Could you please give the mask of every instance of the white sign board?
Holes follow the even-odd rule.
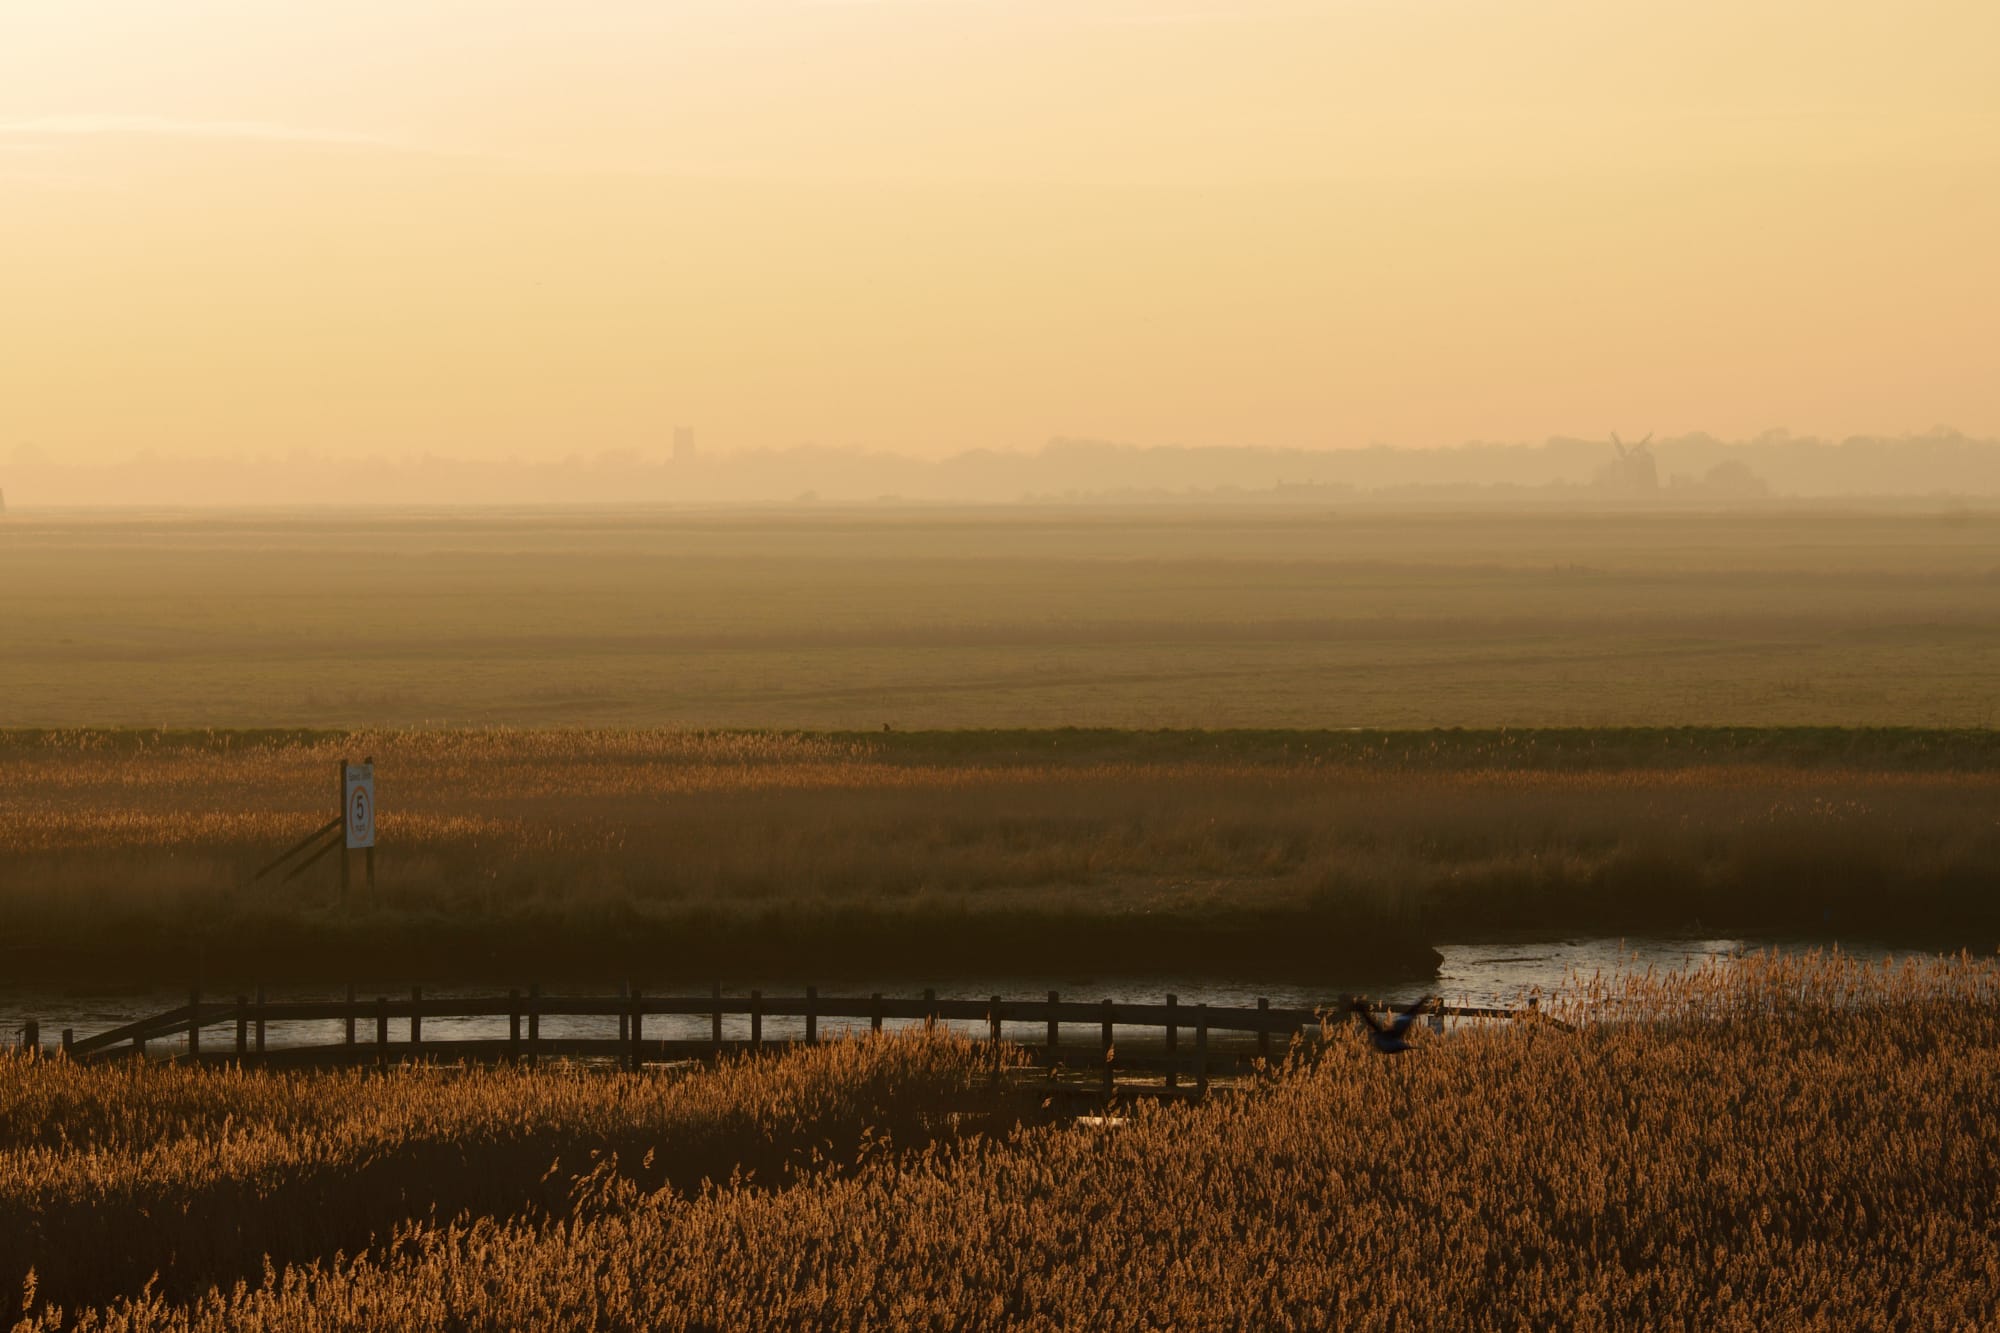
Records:
[[[350,764],[345,769],[343,808],[344,812],[346,846],[351,849],[375,846],[375,792],[372,764]]]

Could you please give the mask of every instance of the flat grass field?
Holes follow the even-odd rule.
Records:
[[[2000,513],[1940,505],[1938,512],[1430,513],[1058,508],[816,511],[320,511],[137,515],[13,512],[0,520],[0,727],[715,727],[844,730],[1085,727],[1260,728],[1741,725],[1993,727],[2000,714]]]
[[[18,981],[187,983],[196,970],[233,982],[648,980],[899,978],[1089,974],[1265,977],[1326,985],[1431,974],[1437,943],[1534,936],[1713,933],[1992,950],[2000,939],[2000,733],[1985,730],[1588,729],[1496,732],[965,732],[391,731],[367,733],[82,731],[0,733],[0,968]],[[329,861],[292,883],[249,882],[258,867],[330,817],[341,757],[377,761],[378,889],[341,896]]]

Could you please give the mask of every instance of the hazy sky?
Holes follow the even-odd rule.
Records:
[[[921,453],[1036,445],[1055,433],[1152,443],[1403,444],[1658,432],[2000,430],[2000,5],[1983,0],[843,0],[344,0],[0,0],[0,465],[23,443],[61,459],[313,452],[543,457],[667,446],[672,424],[694,424],[705,447],[861,443]]]

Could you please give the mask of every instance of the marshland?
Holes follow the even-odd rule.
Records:
[[[996,514],[38,515],[0,531],[10,636],[0,642],[0,1016],[88,1030],[206,994],[487,993],[512,987],[702,995],[713,984],[1134,998],[1273,995],[1330,1019],[1264,1067],[1162,1106],[1121,1093],[1086,1121],[1038,1070],[944,1030],[859,1035],[758,1060],[485,1068],[438,1061],[318,1074],[195,1066],[162,1041],[146,1061],[8,1057],[0,1067],[0,1280],[21,1282],[23,1328],[902,1325],[1393,1327],[1978,1325],[1993,1316],[1995,1139],[1975,1108],[1994,1095],[2000,739],[1991,724],[2000,530],[1988,517],[1874,514],[1537,516]],[[1540,1000],[1565,1022],[1459,1023],[1391,1059],[1368,1050],[1340,1009],[1350,991],[1408,999],[1478,975],[1482,1002]],[[330,817],[338,763],[366,757],[377,775],[376,878],[255,872]]]
[[[12,1333],[803,1330],[1806,1331],[2000,1329],[2000,151],[2000,5],[1712,0],[1666,4],[1131,0],[593,0],[588,4],[0,2],[0,1327]]]
[[[1547,1007],[1565,1026],[1533,1019],[1419,1040],[1404,1057],[1380,1058],[1344,1023],[1274,1063],[1251,1090],[1193,1105],[1137,1106],[1089,1123],[1050,1119],[1028,1085],[992,1078],[983,1053],[948,1035],[877,1037],[683,1075],[437,1070],[274,1076],[137,1063],[87,1068],[0,1058],[0,1251],[24,1268],[19,1330],[588,1326],[631,1329],[751,1326],[1436,1328],[1597,1327],[1979,1327],[2000,1315],[2000,1232],[1993,1208],[2000,1135],[1985,1109],[2000,1092],[2000,976],[1990,958],[1875,965],[1821,955],[1740,959],[1691,972],[1574,979]]]

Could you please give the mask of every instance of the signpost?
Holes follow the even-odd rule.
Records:
[[[372,891],[375,883],[374,850],[376,839],[376,806],[372,755],[358,764],[345,760],[340,761],[337,812],[333,818],[254,873],[249,883],[257,883],[289,862],[296,862],[282,880],[288,883],[333,852],[339,851],[340,886],[344,897],[351,884],[350,852],[357,849],[364,851],[367,887]]]
[[[341,857],[341,880],[343,892],[350,886],[349,851],[364,849],[367,886],[372,891],[374,886],[375,790],[371,755],[358,765],[342,760],[340,768],[340,789],[344,846]]]

